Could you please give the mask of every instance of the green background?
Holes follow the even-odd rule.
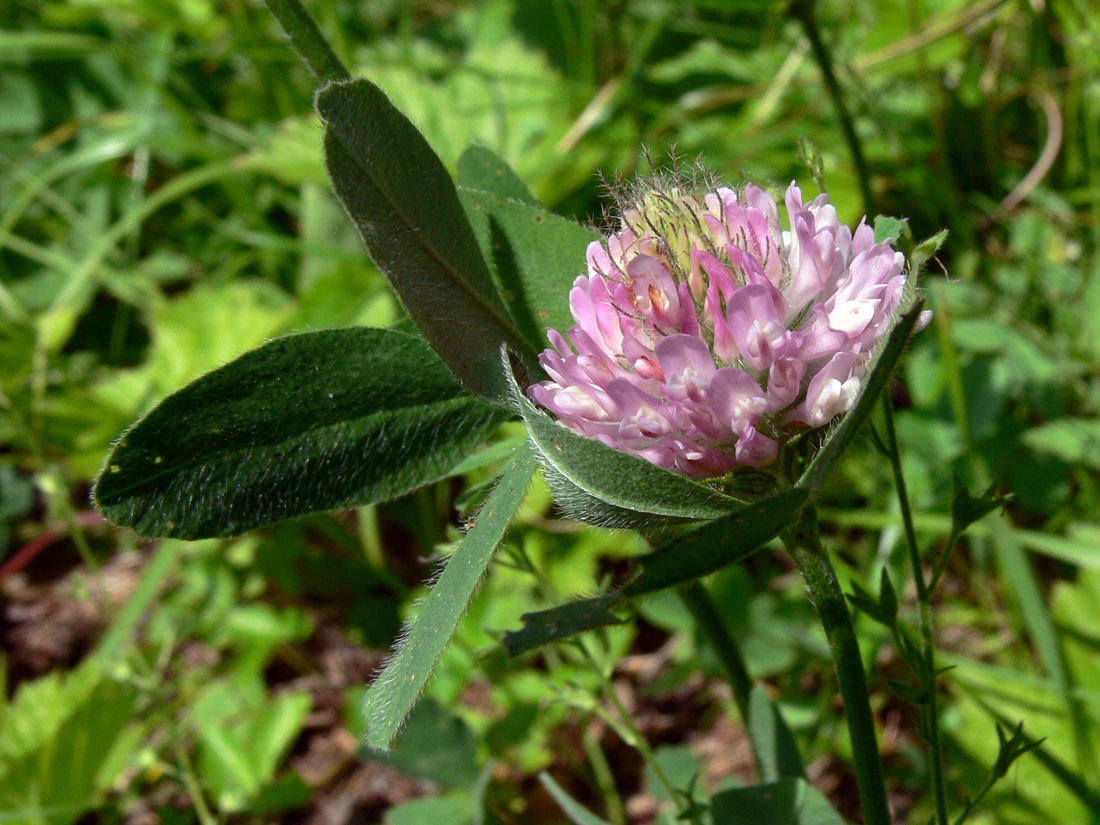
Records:
[[[232,541],[146,541],[106,526],[89,506],[89,484],[124,426],[184,383],[280,333],[397,322],[401,312],[327,187],[310,77],[263,6],[238,0],[8,2],[0,12],[0,621],[6,680],[0,719],[0,822],[303,821],[328,809],[386,823],[565,822],[556,787],[612,822],[645,821],[664,791],[602,713],[595,675],[565,654],[504,658],[498,640],[524,613],[590,593],[646,547],[630,534],[584,529],[562,518],[538,483],[395,751],[382,759],[363,748],[362,693],[470,503],[483,497],[488,464],[391,502],[279,524]],[[1100,739],[1100,255],[1100,11],[1084,0],[951,2],[856,0],[820,3],[816,13],[866,157],[877,212],[907,217],[918,240],[945,227],[952,233],[923,283],[936,317],[903,360],[897,423],[921,541],[936,549],[948,532],[952,471],[981,488],[996,479],[1015,501],[973,528],[937,596],[936,630],[945,676],[945,749],[952,804],[977,791],[996,753],[995,719],[1048,738],[988,798],[978,823],[1094,822]],[[732,182],[748,178],[815,187],[797,152],[801,137],[818,146],[830,195],[848,223],[864,214],[852,158],[801,26],[773,2],[325,2],[306,3],[346,64],[380,85],[416,124],[451,170],[472,140],[498,152],[551,210],[605,228],[606,180],[646,172],[675,152]],[[674,785],[716,791],[754,781],[743,730],[720,683],[720,664],[672,596],[644,601],[639,622],[607,629],[591,641]],[[856,809],[847,744],[824,640],[787,558],[769,550],[708,582],[757,677],[767,681],[796,734],[814,784],[849,819]],[[904,614],[913,607],[888,467],[863,440],[830,477],[817,502],[843,578],[875,591],[884,565],[898,584]],[[927,767],[911,708],[886,685],[907,673],[885,630],[859,617],[892,805],[904,821],[928,821]]]

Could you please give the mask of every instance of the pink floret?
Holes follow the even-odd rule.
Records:
[[[793,182],[785,194],[788,230],[781,230],[778,206],[770,194],[752,185],[739,192],[726,187],[698,196],[663,197],[624,211],[621,230],[587,248],[587,274],[577,278],[568,297],[575,323],[566,336],[549,329],[550,348],[539,359],[550,378],[529,388],[530,397],[575,431],[679,473],[702,478],[724,475],[739,466],[762,467],[776,460],[781,442],[794,428],[822,428],[850,409],[857,399],[870,356],[894,323],[906,283],[905,260],[889,243],[875,243],[873,230],[863,221],[854,231],[842,225],[824,193],[806,204]],[[645,213],[657,203],[660,214]]]

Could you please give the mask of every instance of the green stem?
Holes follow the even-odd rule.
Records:
[[[179,777],[187,790],[200,825],[218,825],[218,820],[208,805],[200,783],[186,750],[181,743],[182,742],[181,733],[173,737],[173,747],[179,768]]]
[[[604,693],[614,706],[618,715],[618,720],[630,737],[622,737],[642,755],[643,759],[653,771],[654,776],[664,788],[670,800],[677,809],[678,816],[685,814],[686,810],[675,787],[657,760],[647,740],[618,695],[611,678],[588,648],[584,639],[577,639],[577,646],[595,674],[599,678]]]
[[[926,709],[928,742],[930,752],[937,820],[940,825],[948,825],[948,819],[939,726],[930,598],[931,591],[925,581],[897,442],[892,401],[886,393],[882,400],[883,405],[888,454],[893,472],[917,592],[920,611],[922,650],[920,665],[921,683],[929,689]]]
[[[322,81],[350,79],[351,75],[335,53],[309,14],[299,0],[265,0],[266,5],[289,37],[292,47],[305,61],[313,73]]]
[[[943,550],[938,558],[935,562],[928,586],[929,592],[934,592],[943,573],[961,534],[962,533],[953,526]]]
[[[856,170],[866,214],[874,214],[874,199],[870,184],[870,176],[853,120],[845,102],[843,93],[836,76],[830,51],[822,39],[814,14],[815,0],[794,0],[790,7],[791,14],[801,23],[820,69],[828,92],[831,98],[851,153]]]
[[[599,737],[593,733],[594,728],[590,727],[582,737],[582,743],[594,772],[597,784],[603,797],[609,818],[614,825],[627,825],[626,813],[622,798],[616,786],[613,773],[599,741]]]
[[[832,565],[821,543],[816,513],[811,504],[804,509],[799,524],[785,534],[783,539],[805,581],[822,623],[831,649],[847,719],[856,776],[866,825],[891,825],[867,684],[857,639],[844,596]]]
[[[724,623],[710,594],[699,582],[695,581],[679,589],[677,593],[713,646],[728,675],[734,698],[743,721],[748,724],[750,695],[752,688],[752,681],[741,653]]]

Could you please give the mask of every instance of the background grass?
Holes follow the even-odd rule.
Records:
[[[560,650],[508,662],[496,644],[522,613],[590,589],[643,548],[632,535],[593,531],[559,520],[542,488],[535,491],[397,750],[385,759],[362,751],[361,693],[438,555],[455,536],[455,506],[487,476],[486,467],[384,506],[293,521],[233,541],[148,543],[105,525],[88,506],[88,486],[117,433],[165,393],[273,335],[334,325],[392,323],[401,313],[327,188],[309,77],[263,6],[240,0],[17,0],[0,8],[0,616],[6,679],[0,711],[0,822],[380,821],[453,823],[566,821],[536,776],[542,770],[612,823],[650,821],[663,793],[599,700],[597,675]],[[947,535],[952,471],[979,488],[996,480],[1015,501],[977,526],[950,565],[935,614],[945,677],[945,747],[953,805],[978,790],[996,753],[995,720],[1048,739],[992,793],[976,822],[1041,824],[1099,822],[1100,633],[1100,9],[1085,0],[848,0],[821,3],[816,14],[867,162],[876,210],[908,218],[918,239],[947,226],[952,234],[925,282],[936,318],[909,353],[898,395],[898,427],[921,540],[934,549]],[[411,2],[316,0],[307,4],[345,62],[383,87],[451,165],[472,140],[501,153],[551,209],[597,223],[608,206],[598,174],[629,177],[675,152],[729,179],[813,182],[796,155],[801,137],[819,147],[829,194],[850,223],[864,214],[856,168],[802,27],[766,0]],[[751,757],[715,660],[674,598],[647,601],[638,623],[610,630],[590,643],[674,784],[715,788],[752,779]],[[847,816],[857,810],[840,709],[823,639],[787,558],[768,550],[708,583],[741,641],[754,676],[768,680],[796,732],[815,782]],[[888,466],[864,443],[833,476],[819,504],[843,576],[874,590],[883,566],[904,583],[904,554]],[[861,619],[892,802],[900,821],[928,821],[928,774],[912,710],[886,686],[907,673],[886,632]]]

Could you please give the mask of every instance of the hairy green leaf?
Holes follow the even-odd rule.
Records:
[[[809,495],[803,489],[792,489],[769,497],[725,515],[677,536],[655,550],[637,559],[643,571],[623,589],[622,594],[629,599],[685,583],[717,571],[726,566],[741,561],[797,521]]]
[[[508,395],[498,355],[502,343],[507,343],[533,365],[533,352],[517,333],[485,263],[447,171],[424,138],[375,85],[364,79],[329,83],[317,93],[316,107],[325,125],[326,164],[333,188],[358,230],[375,263],[387,277],[411,317],[462,384],[477,395],[498,402]]]
[[[94,488],[95,501],[108,518],[148,536],[170,536],[189,539],[239,534],[254,527],[307,512],[387,500],[445,476],[477,446],[507,413],[466,394],[431,349],[419,337],[386,329],[349,328],[290,335],[275,340],[202,377],[164,400],[120,437]]]
[[[523,614],[521,619],[525,625],[520,631],[506,631],[503,642],[510,656],[514,656],[543,645],[555,642],[588,630],[622,623],[624,621],[609,610],[617,601],[617,595],[607,595],[599,597],[571,602],[551,609]]]
[[[420,695],[435,664],[452,637],[511,520],[521,504],[537,464],[533,451],[527,443],[517,448],[509,466],[477,515],[467,534],[458,544],[439,577],[408,623],[394,655],[367,692],[365,703],[368,722],[368,745],[382,751],[388,748]]]

